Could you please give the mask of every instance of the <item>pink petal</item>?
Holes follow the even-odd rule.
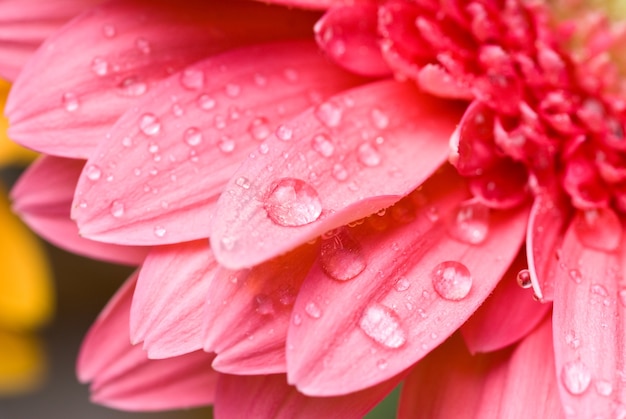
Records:
[[[190,64],[215,53],[250,42],[260,42],[287,37],[300,37],[309,35],[315,15],[248,2],[229,1],[207,3],[201,0],[192,0],[178,3],[165,0],[129,0],[109,3],[83,14],[46,41],[15,82],[6,107],[6,112],[11,122],[10,134],[14,140],[40,151],[60,156],[88,158],[112,124],[129,108],[136,105],[161,80]]]
[[[418,84],[423,91],[428,92],[436,96],[444,98],[472,100],[474,96],[471,90],[468,86],[462,84],[454,78],[440,66],[436,64],[427,64],[419,70],[417,77]]]
[[[212,256],[208,242],[203,240],[194,242],[158,247],[151,251],[141,269],[133,299],[130,317],[130,334],[133,343],[143,342],[143,346],[150,358],[155,359],[173,357],[203,348],[203,330],[204,322],[203,307],[207,296],[212,277],[218,267]]]
[[[322,418],[361,418],[389,393],[400,380],[396,378],[359,392],[343,396],[325,398],[309,397],[298,392],[296,388],[287,384],[285,374],[264,376],[247,376],[221,375],[219,380],[215,403],[215,416],[219,418],[261,418],[286,419],[297,418],[302,419],[309,418],[313,419]]]
[[[556,370],[559,377],[559,389],[565,412],[578,417],[618,417],[626,413],[624,406],[626,399],[622,390],[626,349],[624,343],[626,332],[624,321],[624,289],[622,285],[624,252],[623,241],[621,247],[613,252],[599,251],[586,246],[579,236],[573,222],[565,235],[562,247],[561,266],[555,273],[554,302],[554,346],[556,357]]]
[[[489,354],[471,356],[463,346],[462,340],[454,336],[417,365],[404,383],[397,417],[414,419],[425,418],[431,419],[464,418],[509,418],[514,419],[537,418],[558,418],[563,416],[556,390],[556,378],[554,374],[554,359],[552,355],[550,321],[544,321],[542,326],[522,341],[512,352],[508,350]]]
[[[128,328],[132,295],[137,280],[134,274],[108,304],[88,333],[81,349],[77,366],[79,379],[84,382],[91,381],[92,401],[119,409],[145,411],[186,408],[213,403],[217,376],[210,366],[214,355],[201,352],[196,352],[178,357],[155,361],[149,360],[141,348],[130,344]]]
[[[553,196],[547,193],[541,193],[536,196],[531,210],[527,232],[526,247],[529,269],[535,294],[540,301],[548,302],[553,299],[555,272],[558,268],[561,252],[559,248],[563,239],[563,235],[571,217],[571,209],[562,196]]]
[[[445,160],[448,152],[447,141],[458,119],[457,109],[451,104],[421,94],[407,85],[391,80],[366,85],[335,96],[331,99],[285,123],[268,140],[268,153],[251,155],[233,177],[221,198],[213,221],[212,246],[218,262],[233,269],[254,265],[287,251],[331,229],[368,215],[395,202],[422,182]]]
[[[461,328],[462,335],[471,353],[495,351],[506,347],[523,338],[539,324],[551,308],[551,304],[541,304],[533,299],[531,290],[522,289],[518,283],[518,275],[528,276],[525,253],[521,252],[490,296]]]
[[[68,21],[84,10],[100,2],[100,0],[3,0],[0,4],[0,26],[3,30],[0,34],[0,76],[11,81],[15,79],[23,66],[43,41]]]
[[[93,258],[122,264],[137,265],[143,261],[149,249],[143,247],[134,247],[113,245],[92,241],[79,236],[77,226],[70,218],[71,204],[77,179],[84,165],[84,161],[44,156],[33,164],[29,168],[20,178],[14,187],[11,194],[14,201],[14,209],[31,228],[44,238],[57,246],[75,253]]]
[[[295,305],[287,342],[287,360],[289,380],[306,394],[319,396],[344,394],[362,389],[385,380],[404,370],[419,360],[456,330],[490,294],[517,253],[523,237],[527,210],[493,212],[488,219],[475,219],[471,228],[475,234],[459,240],[456,230],[462,227],[457,214],[466,204],[467,193],[465,183],[451,167],[447,166],[413,194],[387,210],[384,216],[375,215],[347,232],[352,238],[341,237],[327,254],[322,254],[302,286]],[[346,269],[356,275],[352,280],[346,274]],[[362,272],[354,268],[360,263]],[[341,247],[350,242],[350,249]]]
[[[377,31],[377,5],[373,3],[365,5],[338,7],[329,10],[315,25],[316,40],[320,47],[340,66],[354,73],[373,77],[390,75],[391,71],[388,65],[383,58],[381,53]]]
[[[218,353],[213,365],[216,370],[227,373],[248,375],[255,374],[281,373],[286,371],[285,345],[292,308],[301,285],[317,254],[318,247],[307,244],[285,255],[248,269],[240,271],[219,270],[211,283],[204,315],[206,319],[206,331],[205,350]]]
[[[108,139],[103,142],[89,162],[76,191],[77,202],[88,202],[86,209],[76,205],[73,214],[84,236],[103,241],[125,244],[163,244],[209,237],[213,208],[226,183],[248,155],[255,152],[263,153],[268,144],[261,142],[272,133],[282,120],[300,112],[317,102],[362,80],[344,72],[327,62],[312,41],[275,43],[238,49],[205,60],[174,75],[150,92],[137,108],[130,109],[113,128]]]

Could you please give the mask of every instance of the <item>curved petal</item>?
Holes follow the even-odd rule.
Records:
[[[415,419],[424,418],[432,419],[463,418],[503,418],[522,419],[530,417],[539,418],[558,418],[563,416],[556,388],[556,378],[554,374],[554,359],[552,355],[552,335],[549,321],[544,321],[542,326],[530,334],[511,352],[510,350],[487,354],[471,356],[464,347],[462,340],[454,336],[417,365],[404,383],[398,410],[398,417]]]
[[[136,105],[159,81],[190,64],[218,52],[247,43],[309,35],[315,16],[304,12],[241,1],[215,1],[191,0],[178,3],[167,0],[128,0],[110,2],[83,14],[47,40],[24,69],[16,81],[8,102],[6,112],[12,124],[10,134],[15,141],[45,153],[69,157],[88,158],[111,125],[129,108]]]
[[[3,0],[0,4],[0,26],[3,30],[0,34],[0,76],[9,80],[14,80],[23,66],[43,41],[68,21],[86,9],[102,1],[99,0]]]
[[[242,418],[246,417],[284,419],[297,418],[301,419],[312,418],[361,418],[390,392],[399,383],[400,379],[396,378],[359,392],[343,396],[323,398],[309,397],[298,392],[296,388],[288,385],[285,375],[252,376],[220,375],[215,404],[215,416],[221,418]]]
[[[206,320],[205,350],[212,351],[218,354],[213,364],[214,368],[221,372],[236,374],[266,374],[286,372],[285,345],[292,307],[301,285],[317,254],[317,246],[304,245],[287,254],[251,268],[239,271],[219,270],[211,284],[204,316]]]
[[[70,218],[71,204],[77,179],[84,165],[84,161],[67,159],[47,156],[42,156],[22,175],[14,187],[11,193],[14,209],[31,228],[48,241],[62,248],[78,254],[98,259],[122,264],[137,265],[141,263],[148,252],[148,248],[142,247],[120,246],[101,243],[83,238],[78,233],[78,227]]]
[[[131,109],[119,120],[88,162],[76,192],[76,201],[90,203],[85,208],[75,204],[73,214],[83,235],[97,240],[122,244],[164,244],[209,237],[213,208],[226,183],[248,155],[257,151],[262,154],[268,145],[262,142],[281,122],[336,92],[363,81],[338,69],[323,58],[312,41],[274,43],[242,48],[218,55],[191,66],[155,87],[137,107]]]
[[[525,252],[521,252],[490,296],[461,328],[462,335],[471,353],[496,351],[512,344],[523,338],[539,324],[551,308],[551,304],[541,304],[536,301],[529,290],[519,287],[518,280],[527,281],[526,256]]]
[[[167,358],[191,352],[202,348],[204,319],[203,308],[208,292],[212,277],[218,267],[212,256],[209,245],[206,240],[153,248],[142,266],[133,299],[130,317],[130,335],[133,343],[143,342],[143,347],[151,359]]]
[[[383,81],[356,88],[338,95],[282,125],[268,140],[268,153],[251,155],[233,177],[219,201],[213,222],[212,245],[216,257],[221,264],[234,269],[254,265],[283,253],[331,229],[370,214],[394,203],[426,179],[446,158],[448,151],[447,141],[457,122],[459,114],[453,104],[420,94],[409,85],[391,81]]]
[[[559,390],[566,413],[580,417],[619,417],[626,403],[624,388],[624,379],[626,360],[624,312],[625,304],[623,282],[625,248],[622,240],[620,248],[613,252],[606,252],[586,247],[578,235],[575,222],[571,224],[563,239],[561,265],[555,272],[554,287],[554,346],[556,357],[556,370],[559,377]]]
[[[390,75],[391,70],[382,56],[378,41],[377,26],[377,5],[373,3],[364,5],[331,8],[315,25],[315,32],[317,43],[337,64],[346,69],[357,74],[376,77]]]
[[[137,275],[133,275],[118,292],[104,309],[86,336],[80,352],[77,367],[79,379],[83,382],[91,381],[92,401],[119,409],[145,411],[186,408],[209,404],[213,402],[218,374],[214,372],[210,366],[214,356],[201,351],[163,360],[149,360],[140,347],[131,345],[128,328],[132,295],[135,287]]]
[[[413,194],[387,210],[384,216],[375,215],[350,231],[351,241],[342,236],[327,254],[322,253],[303,285],[295,304],[287,342],[287,360],[289,380],[306,394],[320,396],[344,394],[374,385],[408,368],[453,333],[470,316],[492,291],[517,253],[523,239],[527,210],[493,212],[487,225],[476,226],[471,240],[459,240],[453,230],[459,228],[456,214],[468,195],[465,183],[451,167],[447,166]],[[474,240],[481,234],[481,241]]]

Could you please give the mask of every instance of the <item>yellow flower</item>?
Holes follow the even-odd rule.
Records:
[[[0,394],[4,395],[13,394],[31,389],[41,382],[45,372],[45,362],[39,342],[32,334],[33,329],[42,325],[49,319],[53,310],[53,292],[49,269],[43,249],[36,238],[11,211],[6,188],[0,180]],[[24,149],[9,140],[6,134],[8,122],[4,117],[0,117],[0,167],[11,165],[23,165],[33,159],[34,153]],[[0,79],[0,109],[3,109],[10,85]]]

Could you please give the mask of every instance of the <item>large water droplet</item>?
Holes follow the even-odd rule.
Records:
[[[587,366],[580,360],[576,360],[564,364],[561,373],[561,379],[564,386],[572,395],[579,395],[585,392],[588,388],[591,382],[591,373]]]
[[[264,207],[270,219],[277,224],[284,226],[302,226],[313,222],[320,217],[322,210],[322,206],[317,192],[313,187],[303,180],[292,178],[283,178],[274,183],[264,203]]]
[[[64,93],[62,97],[62,103],[64,107],[64,109],[68,112],[73,112],[77,111],[80,105],[78,98],[74,93],[68,92],[69,93]]]
[[[312,141],[312,148],[323,157],[330,157],[334,154],[335,147],[331,139],[327,134],[321,133],[313,136]]]
[[[528,289],[528,288],[532,287],[532,283],[530,271],[527,269],[523,269],[518,272],[516,279],[519,286],[524,289]]]
[[[119,201],[113,201],[110,208],[111,215],[116,218],[119,218],[123,216],[125,211],[125,208],[123,203]]]
[[[180,79],[181,85],[185,88],[191,90],[199,90],[203,88],[204,84],[204,74],[201,70],[193,68],[189,68],[184,70],[181,74]]]
[[[472,285],[472,278],[468,268],[460,262],[454,261],[445,261],[436,266],[431,273],[432,284],[436,292],[443,298],[447,300],[458,301],[464,299],[470,292]]]
[[[381,156],[378,150],[373,144],[367,142],[362,144],[357,148],[357,153],[359,161],[364,165],[370,167],[374,167],[379,165],[381,161]]]
[[[468,244],[479,244],[485,241],[487,237],[489,229],[489,208],[478,202],[472,200],[461,203],[448,221],[448,233],[455,239]]]
[[[189,146],[193,147],[197,146],[201,144],[203,139],[203,134],[198,128],[194,127],[190,127],[184,132],[183,136],[184,140]]]
[[[122,95],[129,96],[140,96],[144,94],[148,90],[148,85],[135,76],[125,78],[121,83],[118,84],[118,90]]]
[[[599,208],[590,210],[578,212],[575,218],[574,223],[575,230],[580,241],[587,247],[598,250],[611,251],[615,250],[621,242],[622,228],[619,218],[613,210],[609,208]]]
[[[405,344],[407,339],[405,330],[402,328],[401,321],[396,313],[384,306],[379,304],[375,304],[366,308],[359,322],[359,326],[365,334],[376,342],[388,348],[394,349],[399,348]]]
[[[155,115],[150,113],[145,113],[147,114],[142,115],[140,119],[139,126],[140,129],[145,135],[152,136],[159,134],[161,127],[160,121]]]
[[[332,278],[340,281],[344,281],[352,279],[360,274],[365,268],[367,263],[360,244],[351,236],[347,228],[341,228],[333,231],[336,233],[322,241],[320,251],[320,263],[322,268],[327,275]]]
[[[342,106],[336,103],[332,102],[326,102],[319,105],[316,109],[315,114],[318,119],[325,125],[330,128],[337,127],[341,122],[343,115],[343,110]]]
[[[85,173],[88,179],[92,181],[96,181],[100,179],[102,172],[99,166],[91,164],[92,165],[88,165],[85,169]]]

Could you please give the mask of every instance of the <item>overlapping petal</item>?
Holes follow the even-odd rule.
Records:
[[[523,209],[491,213],[487,231],[480,242],[454,239],[450,231],[459,228],[457,214],[459,207],[468,197],[465,182],[449,167],[445,167],[414,194],[387,210],[386,219],[378,220],[376,216],[348,232],[356,244],[350,249],[341,248],[348,239],[340,237],[332,252],[341,252],[336,261],[327,260],[329,255],[320,256],[319,263],[313,267],[298,295],[287,341],[288,379],[306,394],[319,396],[344,394],[362,389],[380,382],[401,372],[420,359],[455,331],[490,294],[517,253],[523,240],[527,211]],[[343,270],[350,269],[356,261],[365,265],[355,278],[346,280]],[[360,252],[362,260],[357,259],[354,252]]]
[[[193,0],[177,3],[166,0],[129,0],[111,2],[88,11],[49,38],[21,73],[15,84],[8,102],[6,112],[12,123],[10,134],[15,141],[46,153],[68,157],[88,158],[113,123],[130,107],[134,106],[161,80],[194,62],[221,51],[247,43],[308,35],[315,15],[251,2],[230,2]],[[90,51],[87,55],[75,51]]]
[[[78,254],[122,264],[138,265],[142,262],[149,250],[144,247],[122,246],[91,241],[80,236],[76,225],[70,218],[71,205],[74,194],[74,190],[85,161],[43,156],[32,165],[28,169],[20,178],[11,193],[14,208],[31,228],[52,243],[60,247]]]
[[[287,251],[329,230],[370,214],[394,203],[428,178],[447,157],[447,141],[459,116],[455,106],[420,94],[409,85],[392,81],[381,81],[346,91],[286,122],[267,141],[267,152],[251,155],[233,177],[220,198],[213,222],[212,247],[219,262],[227,267],[236,268],[251,266]]]
[[[266,152],[268,145],[265,141],[283,121],[337,92],[357,84],[361,79],[344,72],[329,63],[309,40],[261,45],[238,49],[207,59],[176,74],[146,95],[146,100],[136,108],[132,108],[117,122],[88,163],[77,188],[73,214],[83,235],[101,241],[130,244],[163,244],[208,237],[215,204],[226,183],[249,154]],[[79,202],[87,202],[87,207],[80,207]]]

